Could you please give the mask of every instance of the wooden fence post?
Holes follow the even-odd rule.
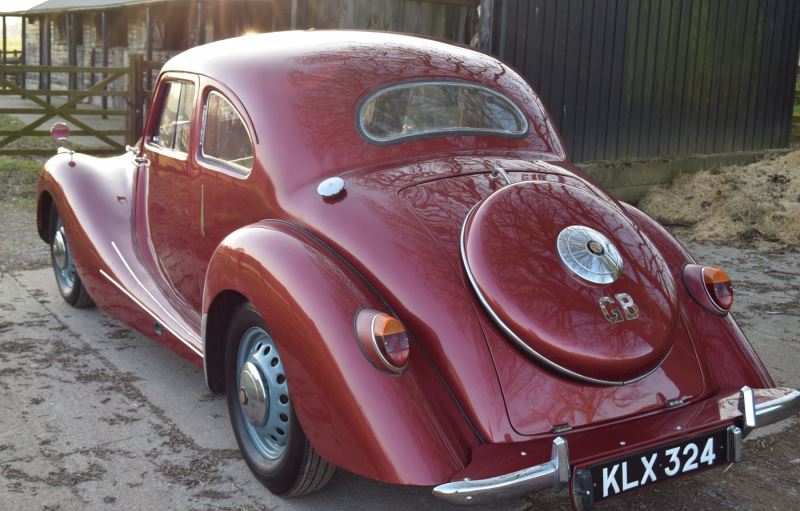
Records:
[[[144,121],[143,117],[144,89],[143,75],[144,69],[144,58],[142,54],[129,54],[130,68],[128,79],[129,82],[128,87],[129,91],[127,123],[127,142],[132,145],[135,143],[142,134]]]

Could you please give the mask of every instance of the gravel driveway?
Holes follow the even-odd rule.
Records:
[[[44,244],[37,239],[32,214],[0,203],[0,510],[167,509],[196,510],[349,509],[448,509],[424,488],[404,488],[380,484],[338,471],[328,488],[313,496],[287,501],[273,497],[250,475],[236,448],[223,399],[208,395],[200,370],[97,310],[71,310],[57,295]],[[796,421],[750,437],[745,444],[745,463],[667,484],[611,502],[603,509],[800,509],[800,435]],[[758,253],[752,250],[693,244],[692,248],[700,260],[727,268],[737,288],[736,316],[779,384],[800,387],[800,289],[800,263],[795,252]],[[568,509],[563,496],[535,496],[497,505],[490,509]]]

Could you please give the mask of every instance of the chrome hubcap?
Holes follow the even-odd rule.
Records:
[[[73,291],[76,280],[76,275],[73,261],[71,255],[66,233],[64,228],[61,222],[61,218],[57,216],[55,232],[51,244],[51,250],[53,267],[58,285],[62,295],[67,296]]]
[[[66,265],[66,242],[63,227],[55,233],[53,244],[53,256],[55,264],[58,268],[63,270]]]
[[[281,357],[273,340],[263,328],[254,327],[247,330],[242,337],[237,357],[237,384],[239,405],[247,434],[259,453],[269,459],[278,459],[284,452],[288,443],[291,412],[288,388]]]
[[[260,373],[257,367],[251,362],[246,362],[240,374],[240,379],[239,400],[245,414],[250,424],[256,427],[261,427],[266,424],[269,404],[267,400],[267,393]]]

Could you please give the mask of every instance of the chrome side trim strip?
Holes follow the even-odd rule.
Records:
[[[564,485],[569,483],[570,471],[567,441],[563,437],[558,437],[553,440],[550,461],[545,463],[507,474],[485,479],[456,481],[436,486],[433,490],[434,495],[451,503],[468,505],[484,503],[511,498],[533,492],[550,489],[556,494]]]
[[[104,271],[100,268],[99,272],[104,277],[118,289],[136,304],[152,318],[161,325],[175,337],[198,355],[204,358],[203,356],[203,352],[192,343],[185,339],[166,324],[154,313],[119,283]]]
[[[142,289],[159,307],[164,313],[168,317],[173,321],[192,339],[198,342],[202,340],[195,334],[182,325],[181,321],[177,319],[155,298],[134,273],[114,241],[112,241],[111,244],[122,262],[132,277]]]
[[[615,381],[598,379],[580,374],[564,367],[550,360],[532,348],[513,332],[499,317],[491,307],[481,291],[472,273],[466,254],[465,240],[467,223],[481,203],[488,200],[488,196],[484,201],[478,202],[467,214],[462,225],[460,240],[461,259],[467,276],[472,288],[486,312],[500,328],[520,349],[551,368],[579,380],[601,385],[627,385],[642,380],[656,371],[671,353],[672,347],[668,351],[662,360],[651,370],[633,379],[625,381]],[[522,185],[531,181],[521,181],[508,186]]]

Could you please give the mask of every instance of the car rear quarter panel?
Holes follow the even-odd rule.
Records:
[[[446,481],[467,463],[470,448],[478,442],[418,343],[413,341],[409,368],[398,376],[374,368],[362,352],[355,335],[355,314],[365,307],[391,312],[381,299],[358,275],[318,241],[286,222],[265,221],[240,229],[226,238],[215,253],[209,266],[204,294],[204,313],[211,308],[215,298],[222,293],[234,291],[250,300],[261,313],[282,354],[294,406],[307,437],[324,458],[338,466],[360,475],[392,483],[428,485]],[[209,344],[225,340],[207,338],[207,353],[212,354]]]

